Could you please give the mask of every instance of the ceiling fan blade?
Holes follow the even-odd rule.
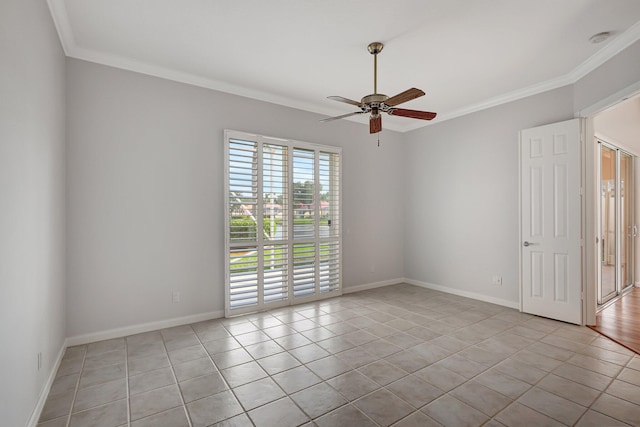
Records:
[[[320,120],[320,122],[327,122],[336,120],[348,117],[359,114],[363,114],[365,112],[361,111],[356,111],[358,112],[348,113],[343,115],[327,118]]]
[[[374,116],[372,115],[370,119],[370,134],[379,133],[382,129],[382,122],[381,115],[379,114]]]
[[[384,103],[389,106],[395,106],[409,101],[425,95],[425,94],[422,90],[415,88],[411,88],[386,100]]]
[[[418,119],[425,120],[431,120],[436,117],[437,113],[416,110],[402,109],[398,109],[394,108],[389,110],[388,114],[392,115],[405,117]]]
[[[340,102],[346,103],[352,105],[360,107],[362,105],[361,102],[360,102],[346,98],[339,96],[329,96],[328,99],[334,100]]]

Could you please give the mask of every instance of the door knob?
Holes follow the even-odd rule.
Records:
[[[531,245],[534,245],[534,243],[531,243],[527,241],[526,240],[523,244],[523,246],[527,247]]]

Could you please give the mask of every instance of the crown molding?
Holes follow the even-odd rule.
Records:
[[[75,41],[69,20],[64,0],[46,0],[55,26],[64,52],[66,56],[70,56],[70,52],[75,46]]]
[[[446,113],[440,114],[431,123],[413,125],[409,130],[413,130],[459,117],[484,110],[518,100],[545,92],[574,83],[565,75],[558,78],[553,79],[510,92],[476,103]]]
[[[609,96],[582,110],[575,112],[575,117],[588,117],[604,111],[609,108],[623,101],[640,94],[640,82],[632,84]]]
[[[609,43],[570,72],[562,76],[521,89],[491,98],[438,116],[433,122],[424,124],[419,123],[406,130],[413,130],[480,111],[541,93],[575,83],[640,39],[640,20]],[[612,97],[621,99],[618,93]],[[606,100],[607,106],[611,105],[610,100]],[[623,93],[629,94],[628,87]],[[584,116],[585,112],[575,113]]]
[[[175,70],[171,68],[163,67],[157,65],[120,56],[74,46],[70,46],[66,56],[73,58],[160,78],[172,81],[209,89],[283,106],[289,108],[305,111],[327,116],[344,114],[344,111],[323,108],[291,98],[279,96],[268,92],[248,88]],[[387,125],[386,129],[400,132],[404,130],[392,125]],[[356,119],[351,121],[362,124],[367,124]]]
[[[567,75],[572,84],[576,82],[609,60],[640,39],[640,20],[622,33],[615,37],[603,48],[598,51],[578,66]]]
[[[66,56],[169,80],[223,92],[248,98],[327,116],[344,114],[343,110],[329,108],[264,91],[244,87],[217,80],[204,77],[116,55],[109,54],[77,46],[69,20],[64,0],[47,0],[60,40]],[[568,85],[573,84],[609,60],[640,39],[640,21],[614,38],[598,51],[567,74],[540,83],[516,90],[447,112],[441,113],[432,122],[416,121],[402,125],[386,122],[385,129],[404,133],[504,104]],[[359,116],[353,116],[345,120],[365,125]]]

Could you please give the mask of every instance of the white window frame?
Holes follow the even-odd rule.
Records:
[[[224,167],[225,249],[225,317],[229,317],[324,299],[342,295],[342,255],[343,251],[342,232],[342,148],[338,147],[272,137],[227,129],[224,133]],[[235,308],[230,307],[230,252],[232,248],[255,245],[260,252],[264,245],[263,231],[264,206],[262,185],[263,164],[262,147],[264,143],[287,146],[288,178],[288,214],[286,239],[280,240],[277,244],[288,245],[288,263],[289,271],[287,277],[288,298],[271,302],[264,302],[264,283],[258,274],[258,304]],[[293,196],[294,187],[293,166],[293,149],[314,150],[314,182],[319,183],[319,165],[320,153],[338,154],[337,186],[338,190],[337,235],[321,238],[319,233],[320,221],[320,185],[314,185],[314,214],[315,238],[294,238],[294,219]],[[257,142],[257,181],[258,185],[257,200],[257,214],[258,222],[255,242],[232,243],[230,237],[230,203],[229,142],[232,139]],[[293,265],[294,257],[293,244],[315,243],[315,291],[312,295],[294,298],[293,275]],[[338,242],[338,288],[320,293],[320,244],[324,242]],[[258,257],[258,271],[264,271],[264,258],[261,252]]]

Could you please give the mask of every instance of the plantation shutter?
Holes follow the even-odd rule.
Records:
[[[235,308],[245,306],[257,305],[258,281],[258,255],[257,234],[260,230],[256,227],[258,214],[258,175],[257,142],[233,139],[228,142],[228,168],[233,172],[229,175],[228,194],[229,215],[232,219],[227,226],[229,241],[232,245],[229,249],[229,295],[230,307]]]
[[[288,147],[276,144],[264,143],[262,147],[262,170],[263,208],[262,215],[264,227],[269,231],[264,233],[263,249],[264,259],[263,274],[264,302],[288,300],[289,272],[289,248],[287,243],[289,218],[286,214],[289,205],[288,176]]]
[[[330,292],[340,288],[340,258],[341,251],[340,238],[340,188],[339,184],[340,156],[335,153],[320,152],[319,161],[319,180],[321,187],[319,204],[320,208],[320,235],[321,239],[320,248],[320,293]]]
[[[339,294],[341,289],[340,149],[248,134],[234,131],[225,131],[226,241],[227,252],[225,290],[225,311],[227,316],[249,312]]]
[[[293,281],[293,293],[296,298],[307,296],[315,293],[317,256],[315,240],[316,232],[316,211],[315,206],[316,198],[315,151],[293,148],[293,169],[294,237],[293,264],[294,268]]]

